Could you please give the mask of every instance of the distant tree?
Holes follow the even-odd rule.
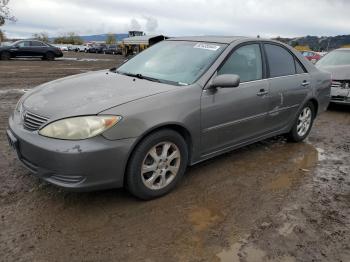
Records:
[[[9,0],[0,0],[0,27],[4,25],[6,21],[11,21],[15,22],[16,20],[17,19],[13,16],[12,16],[8,7]],[[0,30],[0,42],[4,41],[5,37],[5,36],[1,29]]]
[[[33,34],[33,38],[40,41],[47,43],[49,42],[49,38],[48,33],[44,32],[40,32],[42,33],[37,33]]]
[[[293,47],[299,46],[299,42],[297,41],[292,41],[291,44],[292,48]]]
[[[83,40],[75,33],[73,32],[69,32],[67,38],[69,44],[72,44],[79,45],[83,44]]]
[[[4,25],[7,20],[15,22],[16,20],[17,19],[13,16],[12,16],[8,7],[9,0],[0,0],[0,26]]]
[[[73,32],[69,32],[69,33],[63,35],[55,38],[54,41],[54,43],[59,44],[70,44],[79,45],[83,44],[83,40],[77,35]]]
[[[105,40],[106,44],[115,44],[116,43],[116,39],[115,34],[108,34],[107,37],[106,42]]]
[[[3,33],[0,29],[0,43],[4,41],[5,41],[6,38],[4,32]]]

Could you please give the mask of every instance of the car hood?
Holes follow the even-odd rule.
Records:
[[[317,67],[320,69],[324,71],[326,71],[332,74],[332,79],[337,80],[350,80],[350,65],[340,65],[338,66],[331,66]]]
[[[103,70],[99,71],[76,75],[60,79],[41,85],[27,93],[22,99],[24,109],[39,115],[54,119],[80,115],[95,115],[107,109],[142,98],[173,90],[179,87],[174,86],[131,77]]]

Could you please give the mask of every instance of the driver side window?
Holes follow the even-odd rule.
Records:
[[[225,74],[235,74],[240,76],[240,82],[245,82],[257,80],[262,79],[262,60],[261,55],[260,48],[259,44],[249,44],[251,45],[246,45],[239,48],[233,52],[230,56],[225,62],[223,66],[218,70],[218,75]]]

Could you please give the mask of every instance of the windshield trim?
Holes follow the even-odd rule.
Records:
[[[169,80],[159,79],[158,80],[165,84],[173,85],[178,86],[187,86],[192,85],[198,82],[203,76],[213,65],[219,58],[227,48],[228,48],[229,44],[217,42],[214,42],[217,44],[221,45],[223,48],[217,55],[215,59],[210,63],[209,62],[207,66],[200,75],[191,82],[193,83],[186,83],[173,81]],[[134,56],[130,59],[125,61],[120,65],[117,68],[116,72],[119,74],[131,74],[128,72],[120,71],[119,68],[123,66],[126,63],[130,61],[143,52],[141,52]],[[189,40],[175,40],[179,42],[196,43],[204,43],[213,44],[215,43],[213,42],[199,41]],[[173,42],[175,41],[170,39],[168,40],[164,40],[158,43],[158,44],[164,42]],[[156,46],[157,44],[153,45]],[[143,76],[147,77],[146,75]]]

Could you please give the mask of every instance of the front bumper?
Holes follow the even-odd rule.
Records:
[[[136,139],[127,139],[111,141],[106,139],[102,136],[98,136],[90,139],[75,141],[61,140],[44,137],[39,135],[37,131],[33,132],[24,129],[21,123],[16,123],[13,117],[10,117],[9,124],[8,136],[10,144],[15,148],[19,159],[30,171],[34,175],[48,182],[67,189],[78,191],[88,191],[108,188],[123,187],[123,182],[125,169],[131,149]]]
[[[345,89],[334,87],[332,87],[331,92],[331,98],[330,102],[332,103],[341,104],[350,104],[350,89]]]

